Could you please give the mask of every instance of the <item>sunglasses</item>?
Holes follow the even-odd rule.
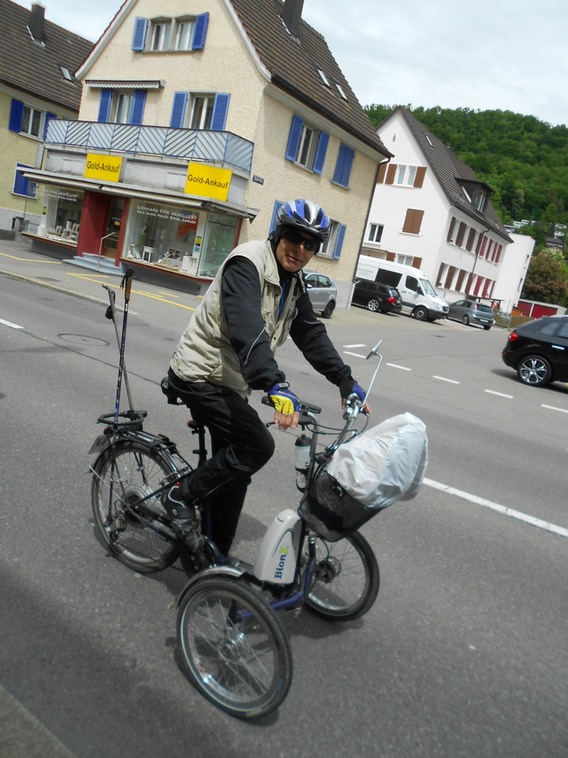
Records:
[[[312,237],[304,237],[300,231],[292,229],[287,229],[282,236],[291,243],[296,245],[303,244],[304,249],[308,252],[318,252],[320,245],[320,241]]]

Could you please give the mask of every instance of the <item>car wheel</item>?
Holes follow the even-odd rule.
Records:
[[[463,324],[467,326],[470,324],[470,320],[468,315],[467,314],[463,316],[462,320]]]
[[[331,302],[328,302],[322,313],[322,317],[326,319],[332,318],[331,317],[335,308],[335,302],[333,301],[329,301]]]
[[[517,366],[517,375],[521,382],[531,386],[543,386],[551,381],[552,375],[552,370],[550,364],[547,359],[537,355],[527,355],[521,360]]]
[[[373,312],[377,312],[380,308],[380,301],[375,298],[371,298],[367,303],[367,309]]]
[[[488,331],[489,329],[490,331],[491,326],[485,325],[484,328],[484,330]]]
[[[423,321],[427,320],[428,316],[428,312],[426,308],[422,306],[417,306],[419,307],[415,308],[412,314],[415,319]]]

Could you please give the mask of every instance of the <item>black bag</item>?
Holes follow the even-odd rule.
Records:
[[[371,508],[363,506],[340,485],[335,478],[322,469],[316,476],[300,505],[298,511],[300,515],[312,530],[322,539],[332,542],[340,540],[355,531],[382,509]]]

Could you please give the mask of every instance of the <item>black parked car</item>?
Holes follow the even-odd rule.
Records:
[[[533,386],[543,386],[553,381],[568,381],[568,316],[553,316],[542,318],[523,324],[512,331],[502,352],[502,359],[506,365],[516,369],[518,377],[523,383]]]
[[[383,313],[400,313],[402,306],[402,302],[400,292],[396,288],[382,283],[365,280],[358,280],[355,286],[352,301],[353,304],[365,307],[369,310],[375,312],[379,311]]]

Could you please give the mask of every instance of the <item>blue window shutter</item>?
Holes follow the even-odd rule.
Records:
[[[354,150],[341,143],[338,155],[333,181],[338,184],[345,187],[349,186],[349,182],[352,165],[354,158]]]
[[[147,92],[146,90],[136,90],[135,93],[130,123],[134,125],[142,125],[144,110],[146,100]]]
[[[31,167],[24,164],[16,163],[16,170],[13,191],[15,194],[28,196],[29,197],[35,197],[35,191],[36,185],[23,176],[23,171]]]
[[[192,43],[192,50],[200,50],[204,48],[207,33],[209,18],[209,12],[198,15],[196,18],[195,27]]]
[[[313,172],[317,174],[321,174],[322,172],[329,140],[329,135],[324,132],[320,132],[316,153],[313,166]]]
[[[188,92],[175,92],[174,97],[171,116],[170,127],[175,128],[183,128],[185,112],[188,99]]]
[[[137,52],[145,50],[145,42],[148,25],[148,19],[139,17],[138,16],[135,20],[132,42],[132,50]]]
[[[291,129],[290,130],[288,143],[285,156],[288,161],[295,161],[297,155],[303,122],[300,116],[294,115],[292,119]]]
[[[98,122],[104,123],[108,123],[110,119],[110,111],[112,99],[112,90],[108,89],[101,90],[100,99],[98,118]]]
[[[9,122],[9,130],[15,132],[19,133],[21,131],[24,105],[23,102],[13,99],[12,98],[11,104],[11,108]]]
[[[45,140],[46,137],[49,124],[50,121],[57,118],[57,115],[53,113],[47,112],[46,115],[45,119],[45,123],[43,139]]]
[[[223,131],[225,128],[229,102],[230,98],[229,94],[218,93],[215,97],[214,106],[211,123],[211,130]]]
[[[334,260],[339,260],[342,250],[346,229],[346,225],[339,225],[334,248],[332,256]]]
[[[276,224],[276,217],[279,209],[284,203],[280,201],[276,200],[274,203],[273,211],[269,230],[269,234],[273,232],[275,228]]]

